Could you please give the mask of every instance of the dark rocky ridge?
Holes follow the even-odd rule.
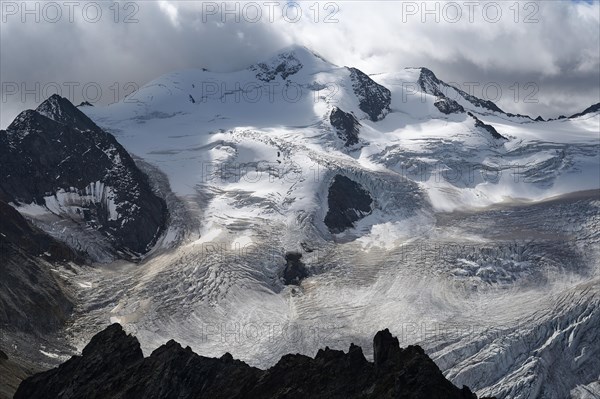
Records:
[[[361,71],[355,68],[347,68],[350,72],[350,78],[352,82],[353,90],[359,101],[359,108],[367,114],[371,120],[375,122],[384,118],[386,114],[390,112],[391,96],[390,90],[374,81],[367,75]]]
[[[325,217],[324,222],[332,233],[340,233],[349,228],[354,227],[354,222],[361,219],[372,211],[371,207],[373,200],[368,191],[358,183],[342,175],[336,175],[333,180],[329,188],[328,197],[328,211]]]
[[[139,170],[130,156],[111,134],[105,132],[66,99],[54,94],[36,109],[20,113],[6,131],[0,131],[0,200],[17,204],[31,204],[46,205],[45,197],[64,196],[68,209],[60,215],[83,223],[102,232],[117,250],[131,257],[135,257],[148,251],[158,237],[166,222],[167,211],[165,202],[153,193],[146,176]]]
[[[334,127],[339,138],[344,140],[345,146],[348,147],[358,143],[359,141],[359,130],[361,125],[354,115],[343,111],[337,107],[334,106],[330,114],[330,124]]]
[[[443,84],[431,70],[421,67],[420,72],[419,78],[417,82],[423,92],[431,94],[439,98],[446,98],[445,94],[438,87]]]
[[[465,109],[456,101],[447,97],[439,88],[441,86],[445,84],[437,78],[433,72],[426,68],[421,68],[421,73],[418,80],[418,84],[423,92],[435,95],[438,99],[434,102],[434,106],[441,112],[448,115],[454,113],[460,113],[465,112]]]
[[[475,126],[476,128],[480,128],[486,131],[487,132],[495,139],[507,140],[507,138],[498,133],[496,129],[491,125],[486,124],[479,119],[471,113],[469,112],[467,114],[475,120]]]
[[[279,75],[284,81],[290,76],[298,72],[303,66],[300,60],[295,55],[294,51],[290,51],[279,54],[268,63],[259,63],[249,68],[256,72],[257,79],[265,82],[269,82],[273,80]]]
[[[465,92],[438,79],[436,75],[430,70],[426,68],[421,68],[421,73],[418,82],[419,85],[423,91],[441,98],[448,98],[438,87],[443,86],[450,87],[454,89],[466,100],[475,106],[487,109],[496,112],[505,114],[505,112],[499,108],[496,104],[488,100],[482,100]]]
[[[23,381],[15,394],[14,399],[53,399],[98,398],[157,399],[161,398],[198,399],[284,398],[288,399],[307,398],[350,399],[354,398],[451,399],[477,399],[467,386],[459,389],[447,380],[432,360],[417,346],[399,347],[398,342],[387,329],[377,333],[374,339],[375,363],[367,361],[360,347],[351,344],[347,353],[327,348],[319,350],[314,358],[298,354],[283,356],[277,364],[267,370],[257,369],[235,359],[227,353],[220,358],[208,358],[199,355],[171,340],[144,358],[137,339],[125,333],[120,325],[113,324],[92,338],[80,356],[74,356],[57,368],[35,375]]]
[[[583,111],[579,113],[577,113],[569,117],[570,119],[575,118],[589,114],[593,113],[600,112],[600,102],[599,102],[587,108]]]
[[[526,115],[508,113],[499,108],[495,103],[489,100],[484,100],[470,94],[454,86],[450,85],[437,78],[437,76],[430,70],[421,66],[420,71],[420,75],[417,82],[423,92],[434,95],[440,99],[444,99],[456,102],[455,100],[448,98],[444,92],[439,88],[441,87],[454,89],[462,98],[476,107],[482,108],[492,112],[496,112],[511,117],[517,117],[531,119],[533,119]],[[445,112],[440,109],[441,112]]]

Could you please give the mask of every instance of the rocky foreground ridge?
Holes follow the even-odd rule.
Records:
[[[226,353],[220,358],[209,358],[198,355],[172,340],[158,348],[148,357],[144,358],[137,338],[127,334],[119,324],[113,324],[93,337],[80,356],[74,356],[57,368],[37,374],[23,381],[15,394],[14,399],[57,398],[204,398],[336,398],[477,399],[467,386],[458,388],[446,379],[436,365],[418,345],[400,349],[398,340],[386,329],[377,333],[373,339],[374,362],[367,361],[360,347],[352,344],[347,352],[326,348],[320,349],[314,358],[298,354],[284,355],[277,364],[266,370],[252,367]]]

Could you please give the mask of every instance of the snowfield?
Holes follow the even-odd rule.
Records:
[[[420,343],[455,385],[468,384],[479,395],[495,395],[499,398],[599,398],[600,369],[600,113],[538,123],[527,117],[510,115],[472,101],[418,68],[372,75],[368,85],[350,69],[333,65],[302,47],[291,47],[265,62],[238,72],[222,73],[200,69],[180,71],[161,76],[119,103],[104,107],[80,107],[95,123],[118,138],[168,202],[171,222],[157,245],[140,264],[108,263],[85,267],[69,278],[81,286],[77,315],[66,331],[79,351],[92,335],[111,322],[118,322],[139,338],[145,353],[172,338],[205,356],[220,356],[227,351],[252,365],[268,367],[288,352],[314,355],[319,347],[347,348],[351,341],[367,349],[374,332],[387,327],[404,345]],[[335,175],[345,176],[367,189],[373,200],[372,211],[343,233],[333,234],[325,224],[329,187]],[[360,123],[359,143],[347,148],[328,119],[334,106],[354,115]],[[279,277],[287,251],[300,251],[310,274],[299,286],[284,285]],[[436,88],[466,111],[446,114],[436,107]],[[110,188],[91,189],[89,196],[102,195],[110,208]],[[494,138],[486,129],[476,126],[476,120],[491,126],[506,139]],[[61,192],[53,206],[68,207],[70,194]],[[29,208],[31,218],[41,211]]]

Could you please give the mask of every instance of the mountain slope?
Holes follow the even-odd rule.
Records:
[[[166,209],[164,202],[153,193],[145,177],[139,170],[129,155],[113,136],[103,131],[67,100],[55,94],[40,105],[36,111],[23,111],[5,131],[0,131],[0,168],[2,172],[0,195],[4,201],[13,203],[34,219],[41,219],[44,215],[55,216],[100,231],[116,249],[134,258],[149,250],[161,232],[165,223]]]
[[[0,329],[32,334],[46,333],[57,329],[66,321],[74,306],[74,299],[66,287],[65,282],[52,271],[52,264],[70,262],[83,263],[82,257],[63,244],[52,238],[27,222],[14,208],[0,200],[0,246],[2,253],[2,262],[0,262],[0,274],[2,278],[0,285]]]
[[[66,275],[84,261],[83,257],[64,244],[54,239],[30,223],[12,207],[0,200],[0,374],[2,375],[0,387],[0,398],[12,398],[21,380],[47,367],[40,349],[49,341],[51,336],[58,333],[72,315],[77,302],[76,297],[77,289]]]

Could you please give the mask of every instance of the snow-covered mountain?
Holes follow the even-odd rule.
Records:
[[[54,94],[36,109],[22,112],[5,131],[0,131],[0,164],[2,176],[0,183],[0,197],[5,201],[12,203],[24,214],[32,218],[52,235],[67,242],[77,250],[87,253],[92,260],[113,259],[116,251],[128,257],[136,257],[149,251],[164,227],[166,215],[166,207],[163,201],[153,193],[145,175],[141,173],[128,153],[112,136],[103,131],[65,98]]]
[[[83,106],[78,109],[131,153],[169,207],[169,224],[148,257],[136,267],[122,264],[81,269],[72,279],[82,287],[77,315],[66,333],[79,348],[108,322],[118,322],[138,337],[144,349],[153,348],[172,338],[204,355],[220,356],[226,351],[254,366],[268,367],[289,351],[311,354],[324,345],[336,348],[350,341],[365,345],[376,330],[390,328],[403,345],[420,343],[453,383],[472,386],[479,395],[495,395],[500,398],[562,398],[592,390],[600,375],[599,303],[600,177],[600,113],[596,107],[569,118],[545,122],[505,112],[491,102],[478,99],[445,83],[424,67],[367,75],[357,69],[333,65],[305,48],[293,46],[241,71],[226,73],[198,69],[173,72],[153,80],[119,103],[104,107]],[[79,124],[71,115],[50,117],[58,123]],[[46,105],[37,113],[57,115]],[[12,129],[24,138],[31,129]],[[281,275],[293,275],[292,283]]]

